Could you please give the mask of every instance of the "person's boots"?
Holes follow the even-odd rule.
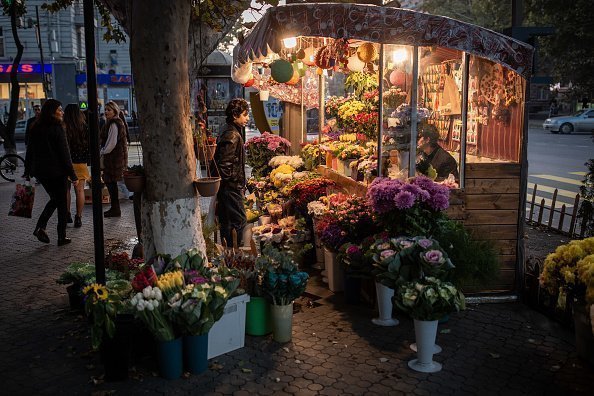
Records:
[[[121,217],[121,213],[119,199],[118,194],[117,183],[108,183],[107,186],[110,197],[111,207],[108,211],[104,212],[104,217]]]
[[[58,229],[58,238],[57,245],[60,246],[62,246],[71,243],[71,239],[67,238],[66,235],[66,230],[64,229]]]
[[[38,227],[34,230],[33,235],[36,236],[39,241],[45,243],[50,243],[50,241],[49,237],[46,232],[44,228]]]
[[[82,216],[75,215],[74,223],[74,227],[76,228],[80,228],[82,225]]]

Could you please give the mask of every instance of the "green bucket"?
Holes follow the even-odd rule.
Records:
[[[261,297],[250,297],[250,301],[246,305],[246,334],[254,336],[262,336],[272,332],[271,325],[270,303],[265,298]]]

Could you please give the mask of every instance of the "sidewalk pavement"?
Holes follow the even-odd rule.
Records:
[[[437,341],[444,351],[433,358],[443,364],[443,371],[433,374],[416,373],[407,367],[407,361],[415,357],[408,345],[414,340],[413,322],[400,316],[400,326],[388,328],[374,326],[370,321],[374,314],[373,309],[365,305],[349,306],[342,304],[342,296],[327,292],[311,309],[304,304],[294,317],[293,342],[278,345],[268,337],[247,337],[244,348],[213,359],[208,372],[171,381],[163,380],[156,375],[155,362],[144,359],[134,369],[129,380],[116,383],[101,382],[102,368],[98,354],[91,351],[88,325],[85,318],[69,311],[65,287],[54,282],[69,262],[93,259],[93,236],[90,205],[85,207],[82,229],[67,228],[73,244],[56,247],[55,215],[47,229],[52,243],[48,245],[38,242],[32,235],[34,224],[47,198],[42,188],[38,186],[33,220],[6,216],[14,184],[0,181],[0,257],[2,265],[0,315],[0,375],[3,395],[54,394],[137,394],[282,395],[286,394],[309,395],[438,395],[591,394],[594,371],[576,359],[572,333],[519,303],[470,305],[466,311],[453,315],[448,323],[439,327]],[[135,233],[131,201],[122,201],[123,217],[104,220],[106,245],[112,247],[120,242],[133,243]]]

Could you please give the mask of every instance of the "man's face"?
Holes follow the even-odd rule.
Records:
[[[39,106],[34,106],[33,109],[36,117],[38,117],[40,115],[41,111],[41,107]]]

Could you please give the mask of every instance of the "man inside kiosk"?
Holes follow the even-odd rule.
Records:
[[[419,133],[418,148],[420,153],[417,163],[417,171],[424,174],[428,174],[430,165],[434,169],[437,174],[435,181],[439,182],[445,180],[452,174],[456,180],[460,179],[456,160],[445,150],[439,144],[439,133],[436,127],[429,124],[425,124]]]

